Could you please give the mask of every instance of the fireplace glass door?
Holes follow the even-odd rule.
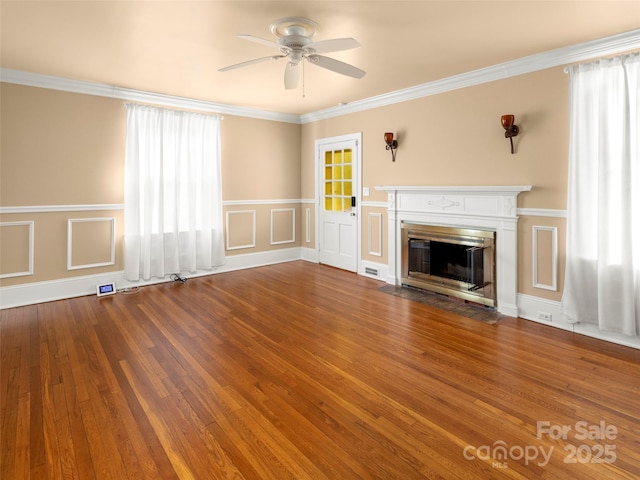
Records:
[[[403,223],[402,228],[403,245],[402,252],[402,280],[403,284],[434,291],[490,306],[495,306],[494,272],[495,268],[495,232],[482,230]]]

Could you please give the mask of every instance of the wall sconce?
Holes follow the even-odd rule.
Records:
[[[398,144],[397,140],[394,140],[394,134],[391,132],[387,132],[384,134],[384,138],[386,145],[386,150],[391,150],[392,156],[392,161],[395,162],[396,152],[397,146],[398,148]]]
[[[501,115],[501,121],[502,125],[505,130],[505,138],[509,138],[511,143],[511,154],[514,154],[514,149],[512,137],[517,136],[519,132],[519,127],[513,123],[515,118],[514,115]]]

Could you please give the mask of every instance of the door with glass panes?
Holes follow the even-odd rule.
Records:
[[[318,174],[320,195],[319,216],[319,259],[321,263],[353,272],[357,271],[358,248],[357,193],[358,189],[357,178],[357,171],[359,155],[358,149],[359,143],[356,137],[340,141],[329,141],[319,144],[319,170]]]

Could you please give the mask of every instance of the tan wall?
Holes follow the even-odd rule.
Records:
[[[317,139],[362,131],[362,186],[370,188],[371,195],[362,201],[386,201],[386,194],[373,190],[375,185],[533,185],[533,190],[519,195],[518,208],[565,209],[568,153],[568,79],[561,67],[542,71],[366,111],[302,125],[302,196],[312,198],[314,190],[313,165],[313,142]],[[565,222],[554,218],[539,217],[534,219],[521,219],[519,227],[519,292],[556,300],[561,297],[561,281],[556,292],[532,287],[532,225],[557,226],[559,245],[564,249]],[[514,114],[521,133],[514,140],[516,153],[511,155],[509,142],[499,121],[502,114]],[[362,214],[362,258],[386,264],[386,228],[382,258],[368,254],[368,209]],[[395,164],[384,147],[383,134],[386,130],[394,132],[399,144]],[[538,257],[541,266],[550,264],[549,251],[544,251]],[[563,272],[564,258],[563,254],[560,259],[559,276]]]
[[[122,100],[2,83],[0,93],[1,102],[0,133],[2,140],[0,154],[0,207],[35,207],[103,205],[123,204],[124,198],[124,158],[126,135],[126,111]],[[62,208],[54,208],[49,212],[2,214],[0,222],[34,222],[33,274],[0,279],[0,285],[5,286],[122,270],[123,211],[66,211]],[[300,199],[300,125],[226,115],[221,127],[223,199],[236,201]],[[300,226],[301,205],[259,205],[244,207],[257,210],[258,241],[255,247],[226,253],[248,253],[300,245],[300,231],[295,231],[295,242],[289,242],[292,217],[298,230]],[[29,261],[28,227],[11,225],[0,228],[0,275],[24,272]],[[81,222],[77,220],[115,217],[115,242],[110,239],[110,221]],[[70,270],[67,257],[69,219],[73,219],[71,240],[72,246]],[[109,263],[112,242],[115,248],[115,262],[106,266],[86,266]],[[294,213],[277,211],[273,217],[271,210],[294,208]],[[236,230],[233,235],[244,235],[248,233]],[[276,244],[270,243],[273,229]]]
[[[117,204],[123,202],[123,179],[126,112],[122,101],[105,98],[2,83],[0,88],[1,108],[1,157],[0,205],[5,206],[67,205],[90,204]]]
[[[222,125],[222,156],[223,196],[225,201],[241,200],[300,199],[300,125],[239,117],[225,115]]]
[[[231,244],[244,247],[226,251],[230,255],[297,246],[315,247],[314,203],[268,204],[268,199],[314,199],[314,140],[362,131],[362,186],[369,187],[372,194],[363,201],[386,201],[386,195],[373,189],[377,185],[533,185],[533,191],[520,195],[519,208],[565,209],[566,205],[568,130],[568,80],[561,68],[556,68],[322,121],[301,125],[244,118],[227,115],[222,125],[223,200],[240,203],[226,206],[224,211],[255,210],[255,246],[248,247],[254,228],[247,215],[232,216]],[[123,171],[125,132],[125,110],[120,100],[7,84],[2,84],[2,149],[0,205],[7,206],[117,204],[123,203]],[[87,212],[3,215],[1,221],[35,220],[35,266],[33,275],[3,279],[2,286],[122,269],[122,212]],[[522,217],[519,226],[519,292],[556,300],[560,298],[564,265],[565,220],[548,217]],[[67,219],[116,216],[116,260],[114,265],[67,271]],[[556,292],[534,287],[532,232],[534,226],[556,227],[558,240],[558,288]],[[386,264],[387,223],[384,208],[364,207],[362,214],[362,259]],[[74,223],[78,239],[73,261],[82,264],[105,256],[105,243],[93,241],[87,226]],[[500,115],[513,112],[522,133],[515,139],[516,155],[511,155],[500,122]],[[535,257],[538,275],[546,284],[549,274],[550,254],[544,233]],[[397,161],[393,164],[382,138],[384,131],[394,131],[399,142]],[[24,227],[0,231],[7,245],[15,245],[25,234]],[[0,266],[0,274],[23,268],[25,261],[23,248],[15,261]],[[295,219],[295,241],[290,240],[291,219]],[[92,227],[104,229],[104,223],[95,223]],[[2,247],[3,258],[8,248]]]

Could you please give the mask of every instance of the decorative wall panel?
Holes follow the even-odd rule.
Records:
[[[284,209],[271,209],[270,234],[270,244],[273,245],[289,243],[295,243],[295,208],[286,208]]]
[[[376,256],[382,256],[382,237],[383,233],[382,226],[382,213],[368,213],[368,254]]]
[[[83,218],[67,219],[67,269],[72,270],[114,265],[115,261],[115,217],[104,217],[100,218]]]
[[[309,208],[305,208],[305,242],[310,244],[311,240],[311,209]]]
[[[226,250],[232,250],[256,247],[256,210],[240,210],[238,211],[227,211],[226,216]]]
[[[0,258],[2,258],[0,265],[0,278],[4,278],[33,275],[34,251],[34,221],[19,221],[17,222],[6,222],[0,223]]]
[[[532,226],[533,238],[533,258],[532,262],[533,270],[533,287],[557,292],[557,275],[558,265],[557,231],[557,227],[537,226]],[[547,258],[547,262],[540,261]]]

